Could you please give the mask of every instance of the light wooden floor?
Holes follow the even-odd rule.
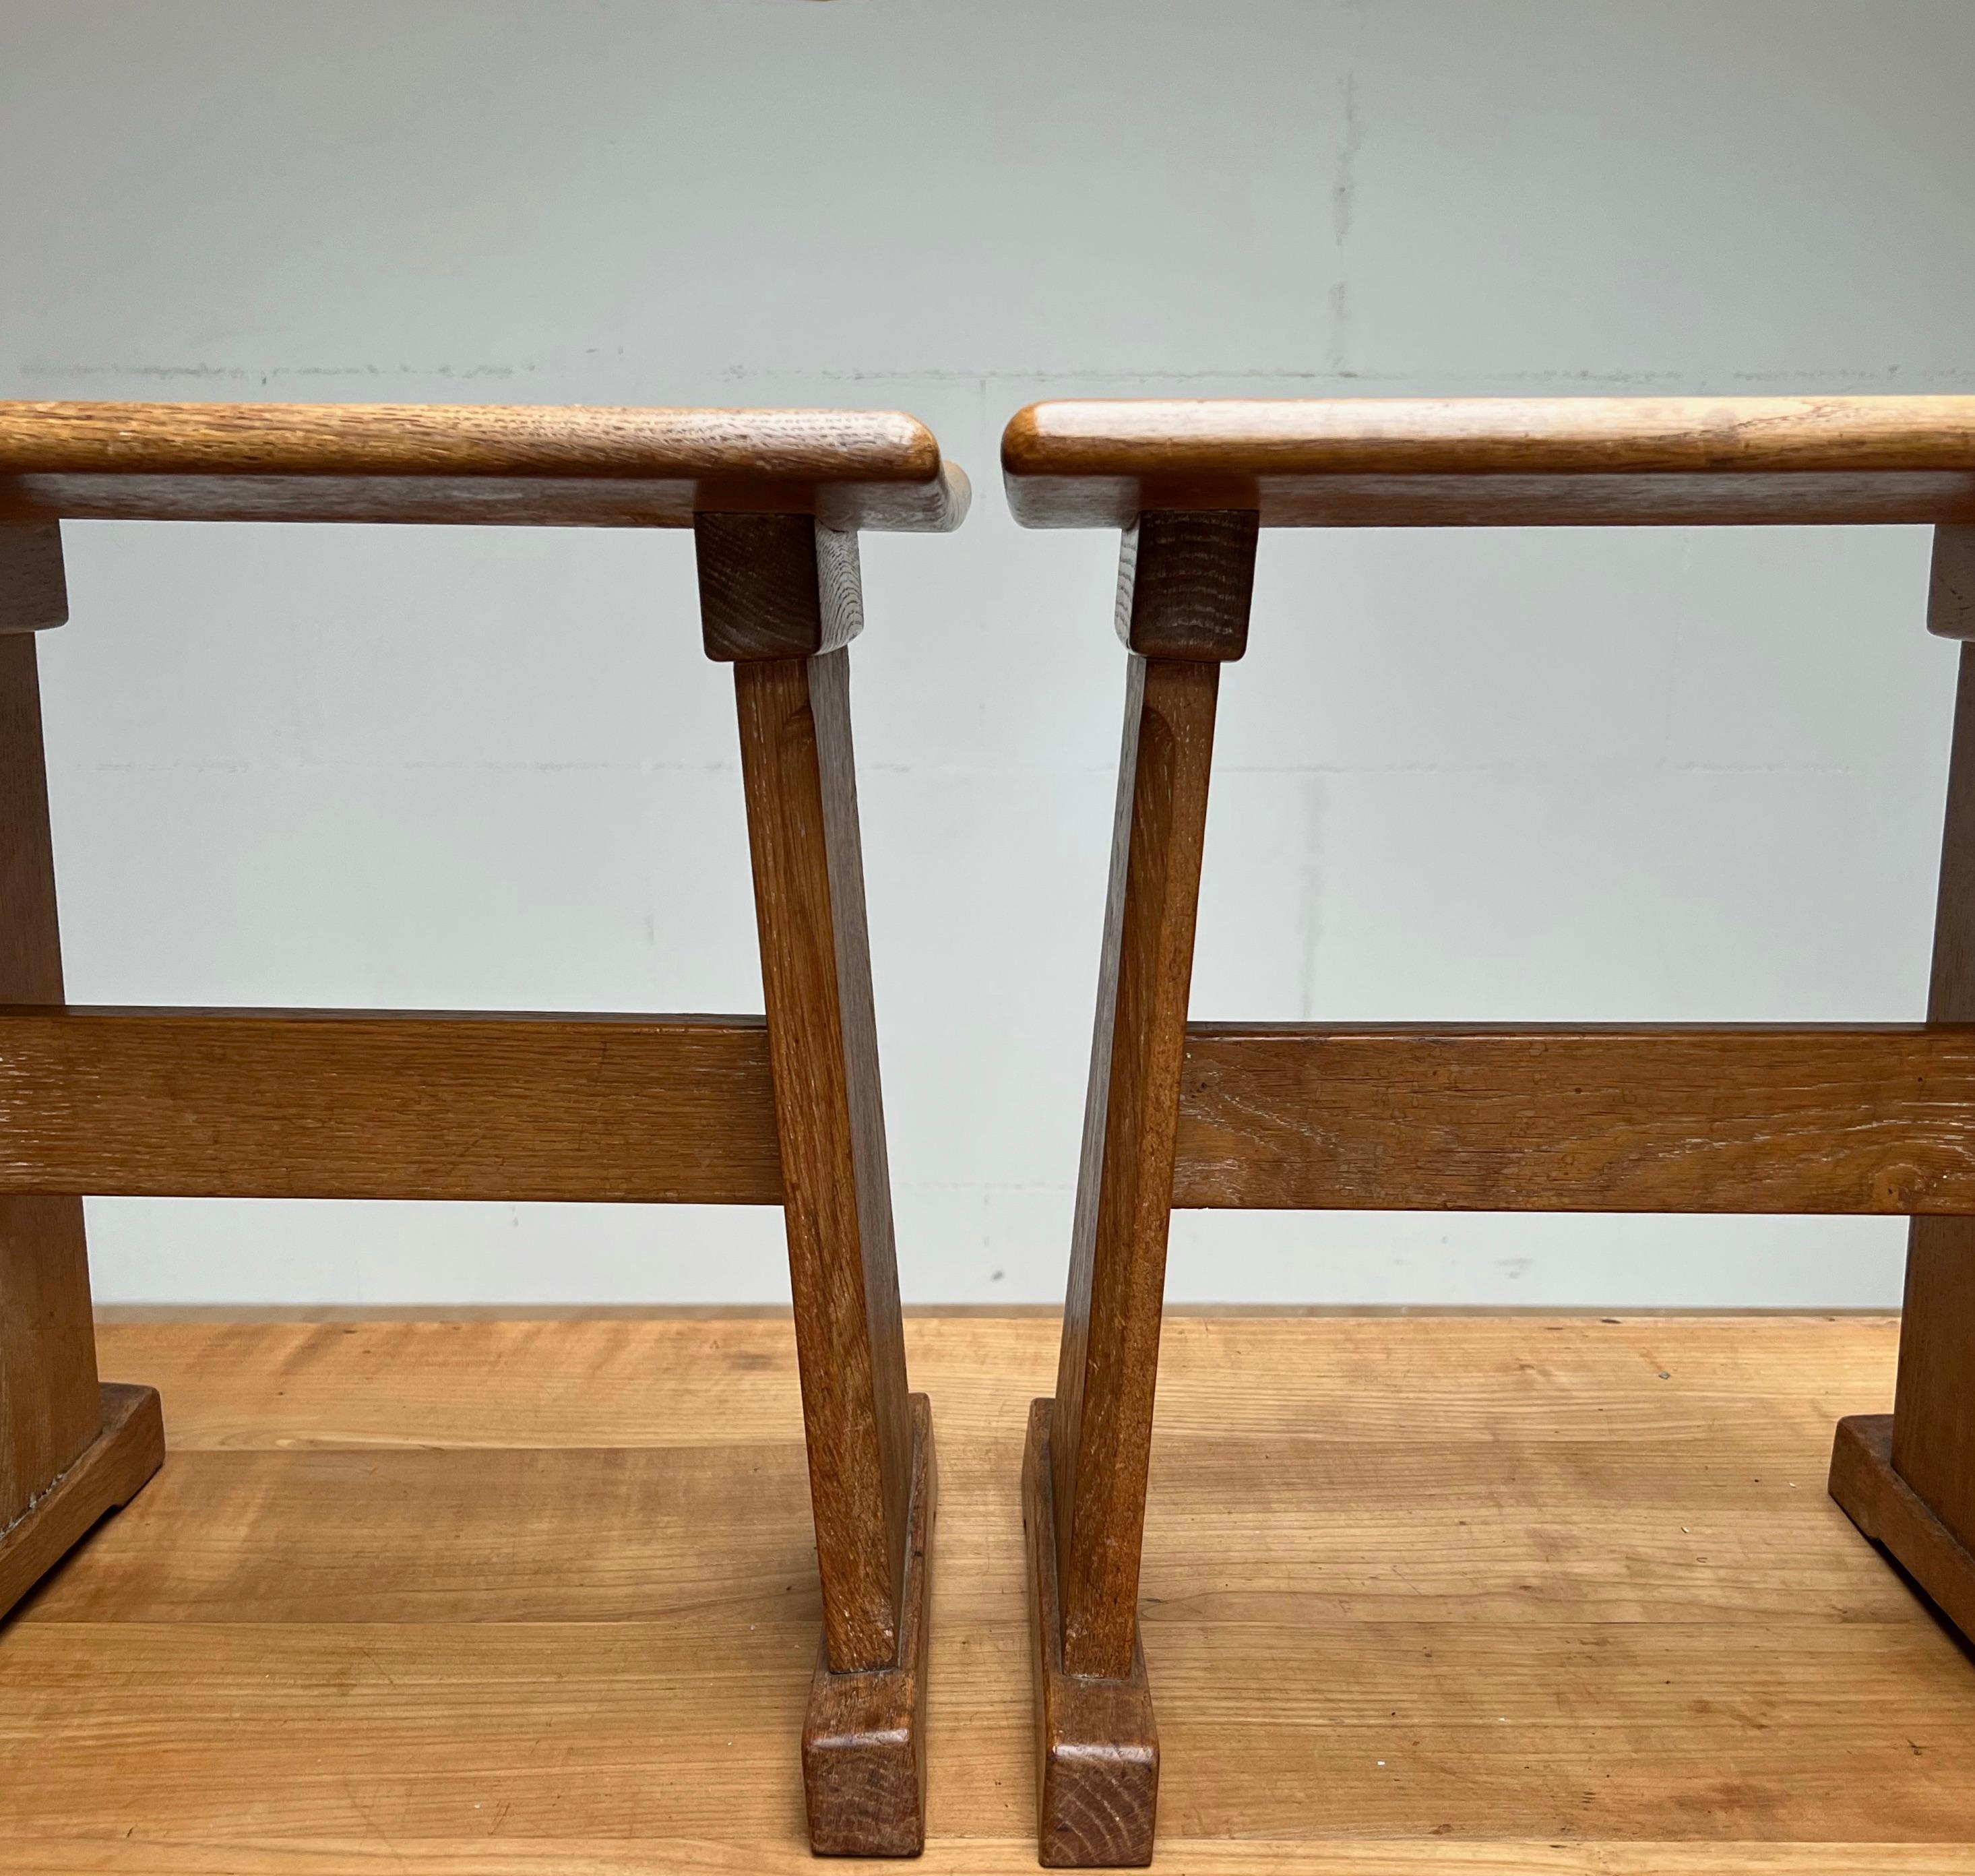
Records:
[[[1861,1319],[1224,1318],[1168,1323],[1144,1575],[1145,1639],[1165,1752],[1158,1868],[1214,1876],[1401,1876],[1429,1871],[1727,1876],[1727,1871],[1975,1872],[1975,1664],[1824,1493],[1832,1421],[1890,1405],[1894,1326]],[[756,1319],[105,1326],[104,1375],[161,1387],[172,1450],[164,1472],[0,1629],[0,1871],[488,1876],[804,1870],[795,1740],[820,1622],[788,1326]],[[914,1383],[932,1395],[942,1477],[935,1575],[929,1870],[980,1876],[1033,1868],[1030,1700],[1017,1487],[1025,1405],[1053,1378],[1055,1324],[1030,1318],[916,1318],[908,1325]]]

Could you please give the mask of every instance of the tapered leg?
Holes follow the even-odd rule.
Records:
[[[705,517],[698,527],[703,616],[709,652],[734,662],[824,1621],[824,1640],[803,1733],[803,1766],[812,1846],[821,1853],[915,1855],[924,1844],[925,1654],[935,1474],[928,1404],[907,1391],[869,961],[844,644],[856,628],[855,537],[831,536],[803,517]]]
[[[1151,1858],[1159,1753],[1138,1631],[1137,1597],[1188,1002],[1220,663],[1240,655],[1245,642],[1256,535],[1252,514],[1146,514],[1126,540],[1121,583],[1119,626],[1131,651],[1103,948],[1057,1391],[1032,1418],[1024,1503],[1029,1533],[1039,1736],[1038,1840],[1043,1862],[1056,1866],[1146,1863]]]
[[[1975,1639],[1975,1217],[1932,1216],[1911,1220],[1894,1415],[1855,1417],[1840,1423],[1834,1451],[1831,1492],[1866,1534],[1882,1543],[1971,1639]],[[1961,639],[1928,1007],[1930,1023],[1975,1022],[1975,527],[1937,528],[1928,623],[1936,633]]]
[[[156,1396],[148,1390],[107,1391],[99,1386],[81,1198],[38,1194],[0,1198],[0,1616],[109,1508],[125,1501],[162,1460],[162,1432]],[[60,623],[64,611],[58,534],[51,528],[0,528],[0,1004],[60,1004],[63,994],[34,630]]]

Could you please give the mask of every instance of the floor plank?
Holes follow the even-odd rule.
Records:
[[[1832,1421],[1889,1404],[1896,1326],[1889,1319],[1494,1317],[1176,1317],[1167,1327],[1144,1577],[1145,1643],[1165,1750],[1158,1867],[1211,1876],[1408,1876],[1428,1871],[1687,1876],[1875,1871],[1937,1876],[1975,1867],[1975,1662],[1824,1495]],[[106,1323],[104,1372],[163,1389],[171,1457],[0,1631],[1,1873],[422,1871],[459,1876],[807,1868],[794,1746],[819,1621],[788,1324],[762,1317],[547,1322]],[[929,1870],[1033,1869],[1030,1694],[1017,1480],[1027,1399],[1050,1384],[1053,1322],[964,1316],[908,1321],[914,1383],[932,1394],[942,1472],[933,1639]]]

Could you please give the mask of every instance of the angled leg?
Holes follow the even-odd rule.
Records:
[[[0,1198],[0,1617],[108,1510],[127,1500],[162,1462],[162,1426],[154,1391],[101,1388],[97,1375],[81,1202],[77,1196],[37,1194]],[[62,623],[66,611],[58,531],[51,527],[0,527],[0,1004],[60,1004],[63,994],[34,631]]]
[[[696,524],[703,623],[709,655],[734,662],[824,1622],[824,1637],[803,1733],[803,1767],[812,1846],[820,1853],[905,1856],[923,1848],[925,1808],[925,1661],[935,1476],[928,1404],[907,1391],[867,945],[849,705],[847,642],[859,624],[856,540],[801,517],[702,515]]]
[[[1147,513],[1125,540],[1118,622],[1131,655],[1104,940],[1057,1392],[1032,1413],[1025,1479],[1037,1698],[1039,1850],[1047,1866],[1145,1864],[1151,1858],[1159,1755],[1137,1623],[1137,1595],[1185,1027],[1220,664],[1244,649],[1258,517],[1253,512]]]
[[[1935,1216],[1911,1219],[1894,1414],[1850,1417],[1838,1427],[1830,1484],[1831,1493],[1867,1536],[1881,1542],[1966,1635],[1975,1640],[1975,1217]],[[1937,528],[1928,625],[1938,635],[1961,640],[1927,1015],[1930,1023],[1975,1023],[1975,526]]]

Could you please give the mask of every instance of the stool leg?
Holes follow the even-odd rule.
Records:
[[[907,1856],[923,1848],[925,1817],[925,1666],[936,1481],[928,1401],[907,1391],[868,951],[849,714],[847,650],[816,622],[832,607],[855,606],[855,553],[803,517],[702,517],[699,543],[703,613],[710,651],[733,656],[765,998],[782,1160],[784,1207],[824,1618],[824,1638],[803,1730],[803,1759],[811,1843],[819,1853]],[[734,652],[736,614],[751,628],[744,652]],[[811,655],[773,655],[790,642]]]
[[[1866,1535],[1881,1542],[1966,1635],[1975,1640],[1975,1218],[1931,1216],[1911,1221],[1894,1414],[1851,1417],[1839,1423],[1834,1447],[1830,1492]],[[1960,651],[1927,1015],[1930,1023],[1975,1022],[1975,644],[1963,642]],[[1975,638],[1975,527],[1937,529],[1929,626],[1943,636]]]
[[[1259,517],[1253,510],[1142,514],[1123,541],[1116,621],[1130,657],[1096,1014],[1057,1395],[1031,1408],[1024,1475],[1037,1710],[1039,1858],[1047,1867],[1143,1865],[1152,1857],[1160,1756],[1137,1620],[1137,1598],[1189,990],[1220,665],[1245,650]]]
[[[99,1385],[81,1204],[77,1196],[32,1194],[0,1197],[0,1617],[12,1607],[108,1508],[126,1502],[162,1463],[162,1424],[153,1391]],[[50,529],[0,529],[0,1004],[59,1004],[64,999],[33,629],[61,623],[59,535]]]
[[[1098,1004],[1057,1395],[1032,1409],[1024,1477],[1038,1707],[1038,1838],[1041,1861],[1050,1867],[1143,1864],[1151,1858],[1159,1755],[1137,1622],[1137,1595],[1186,1014],[1219,665],[1134,656],[1131,659]]]

